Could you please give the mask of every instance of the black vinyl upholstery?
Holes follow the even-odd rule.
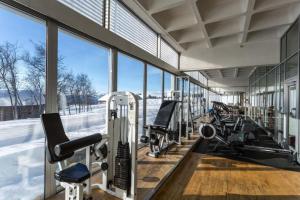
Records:
[[[54,151],[55,149],[55,152],[56,156],[60,157],[71,154],[72,153],[76,150],[101,142],[102,138],[101,134],[95,134],[91,135],[81,138],[59,144],[56,145]]]
[[[87,179],[90,178],[90,173],[86,165],[79,163],[76,164],[59,172],[56,172],[55,175],[55,179],[61,182],[74,183],[81,183]]]
[[[64,154],[66,155],[60,156],[56,156],[55,151],[55,145],[63,143],[69,141],[69,140],[65,133],[60,117],[58,113],[48,113],[46,114],[42,114],[41,117],[45,135],[47,140],[46,148],[48,161],[53,164],[53,163],[64,160],[72,156],[73,156],[74,153]]]
[[[173,114],[175,107],[177,103],[177,101],[167,100],[166,101],[162,101],[164,102],[162,103],[155,119],[153,126],[156,126],[164,128],[168,128],[169,124]]]
[[[70,141],[68,137],[66,136],[59,113],[49,113],[45,114],[42,114],[41,117],[42,122],[47,141],[47,158],[50,163],[55,163],[59,161],[62,161],[73,156],[74,152],[79,149],[93,145],[97,143],[101,142],[102,138],[101,134],[95,134],[77,139]],[[78,163],[67,168],[55,173],[55,179],[61,182],[74,183],[81,183],[90,177],[90,173],[86,165]]]

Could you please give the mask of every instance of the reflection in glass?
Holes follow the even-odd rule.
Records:
[[[287,60],[285,68],[285,79],[288,79],[293,77],[297,75],[298,71],[298,54],[295,54],[293,57]]]

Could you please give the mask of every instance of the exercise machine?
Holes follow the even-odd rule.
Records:
[[[58,113],[49,113],[47,114],[42,114],[41,117],[45,135],[47,140],[46,147],[46,155],[48,160],[50,164],[58,163],[59,171],[54,174],[55,179],[60,182],[61,186],[65,188],[65,200],[75,200],[92,199],[90,196],[90,182],[91,172],[89,166],[78,162],[68,165],[67,159],[72,157],[77,150],[86,149],[90,158],[91,152],[95,152],[98,147],[102,140],[102,135],[98,133],[77,139],[71,140],[66,136],[60,117]],[[101,166],[103,171],[107,169],[107,163],[103,162],[100,166]],[[95,151],[90,150],[95,149]]]
[[[102,184],[99,184],[98,187],[110,194],[121,199],[133,200],[136,199],[137,171],[137,164],[138,126],[138,102],[137,98],[133,93],[127,92],[114,92],[109,95],[107,102],[106,113],[107,114],[106,121],[108,154],[105,160],[108,164],[108,169],[102,173]]]
[[[217,144],[215,145],[214,150],[217,151],[221,147],[230,149],[239,154],[247,151],[256,152],[261,152],[269,154],[276,154],[281,156],[290,158],[291,160],[295,160],[295,153],[291,150],[286,148],[271,144],[270,141],[263,141],[270,138],[265,135],[264,134],[262,138],[262,133],[264,130],[251,121],[243,120],[242,125],[240,125],[240,129],[238,129],[238,125],[240,122],[241,117],[238,117],[235,122],[234,126],[226,126],[226,117],[225,120],[220,119],[220,113],[221,111],[220,106],[227,111],[226,105],[219,102],[212,102],[215,104],[210,112],[212,116],[208,122],[203,122],[199,129],[200,136],[207,140],[216,140]],[[265,144],[267,145],[260,145]]]
[[[169,146],[173,144],[173,141],[178,141],[179,138],[178,131],[172,131],[169,126],[173,114],[177,103],[177,101],[171,100],[165,100],[161,105],[158,112],[153,124],[144,126],[146,130],[146,135],[141,137],[141,142],[146,143],[149,141],[150,152],[148,154],[149,156],[157,158],[163,152],[167,152]]]
[[[193,119],[191,109],[191,104],[190,77],[188,76],[177,76],[176,79],[176,90],[172,92],[180,94],[179,95],[179,101],[181,105],[180,116],[180,121],[181,123],[179,124],[181,132],[181,136],[185,137],[189,140],[190,132],[194,132],[193,127]]]
[[[57,163],[59,167],[59,171],[55,173],[55,177],[65,189],[65,200],[76,200],[91,199],[91,192],[92,188],[98,188],[118,198],[123,199],[132,200],[136,199],[136,195],[137,173],[136,169],[137,165],[136,160],[137,160],[138,108],[138,102],[137,98],[133,93],[127,92],[113,92],[108,97],[106,109],[106,134],[101,135],[99,133],[77,139],[71,140],[65,134],[61,120],[58,113],[43,114],[41,118],[47,140],[47,158],[50,163]],[[73,163],[69,165],[67,159],[72,157],[77,150],[84,150],[86,151],[85,164],[79,163]],[[91,184],[91,175],[98,175],[102,176],[102,182]],[[92,169],[100,169],[94,174]]]

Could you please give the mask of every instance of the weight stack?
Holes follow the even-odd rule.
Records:
[[[115,158],[115,168],[114,185],[119,188],[125,190],[129,191],[130,187],[130,173],[131,169],[130,162],[130,155],[129,144],[128,142],[124,144],[120,141],[119,140],[117,152],[117,156]]]
[[[187,126],[186,128],[186,123],[182,123],[181,126],[181,135],[182,137],[186,137],[186,130]],[[179,130],[179,123],[177,123],[177,130]]]

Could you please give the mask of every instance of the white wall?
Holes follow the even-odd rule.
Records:
[[[211,69],[217,68],[236,67],[263,65],[270,65],[279,63],[280,48],[280,44],[279,40],[271,40],[269,41],[262,42],[256,43],[247,43],[242,49],[239,44],[233,45],[225,45],[220,47],[210,48],[206,48],[202,46],[195,46],[191,47],[181,54],[181,63],[180,70],[188,70]]]

